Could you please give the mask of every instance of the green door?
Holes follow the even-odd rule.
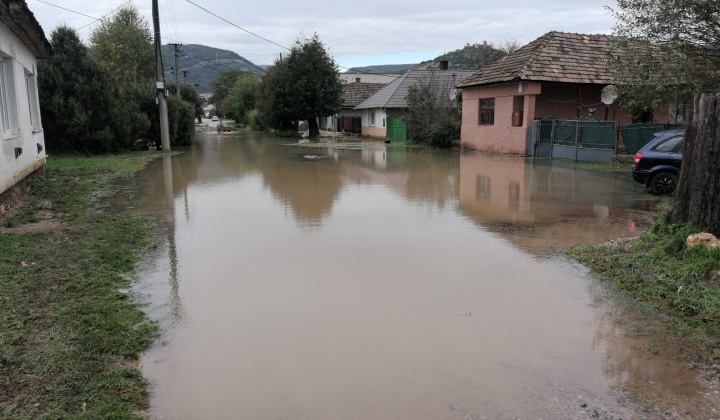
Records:
[[[393,140],[404,141],[407,139],[406,132],[407,130],[405,122],[402,120],[394,118],[387,118],[387,140]]]

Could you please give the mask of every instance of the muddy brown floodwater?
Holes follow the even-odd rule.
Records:
[[[664,333],[653,318],[625,303],[588,275],[587,269],[565,259],[562,250],[575,245],[637,235],[649,225],[656,201],[625,175],[576,168],[564,162],[451,151],[434,151],[379,144],[363,149],[292,148],[253,133],[205,134],[189,152],[154,162],[115,198],[115,204],[158,221],[158,247],[146,254],[134,290],[160,325],[163,334],[141,360],[151,388],[151,419],[357,419],[471,419],[710,418],[717,403],[717,394],[679,361],[661,339]]]

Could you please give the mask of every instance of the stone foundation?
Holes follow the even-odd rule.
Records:
[[[33,172],[9,189],[1,194],[0,195],[0,219],[4,218],[9,213],[19,207],[23,199],[29,191],[34,183],[45,173],[45,167],[43,166]]]

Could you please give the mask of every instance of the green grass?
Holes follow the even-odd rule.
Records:
[[[97,211],[93,197],[99,194],[108,194],[112,179],[130,175],[161,153],[141,152],[131,154],[99,157],[51,156],[47,163],[47,172],[33,187],[29,202],[11,224],[18,225],[30,220],[40,208],[47,207],[66,224],[64,230],[21,234],[15,233],[0,235],[0,333],[0,419],[127,419],[140,418],[135,412],[147,407],[146,384],[139,370],[130,363],[152,342],[156,328],[145,316],[140,305],[118,290],[130,286],[124,274],[133,271],[140,250],[149,244],[150,230],[147,220],[125,215],[114,215]]]
[[[688,225],[674,225],[666,223],[666,215],[657,216],[652,227],[636,241],[612,245],[578,247],[567,251],[568,255],[589,267],[604,278],[612,281],[618,289],[638,300],[648,303],[657,311],[669,315],[681,324],[681,329],[703,335],[704,347],[711,350],[720,348],[720,249],[709,249],[698,247],[688,250],[685,245],[686,236],[699,231]]]
[[[624,172],[628,173],[632,172],[633,167],[633,163],[621,162],[577,162],[576,165],[578,168],[589,169],[593,169],[609,171],[614,172]]]

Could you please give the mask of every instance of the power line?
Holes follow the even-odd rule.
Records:
[[[127,4],[133,1],[134,0],[129,0],[124,3],[123,3],[115,9],[92,22],[76,29],[78,30],[82,29],[95,23],[99,20],[101,20],[111,15]],[[42,0],[37,0],[40,1]]]
[[[47,2],[42,0],[36,0],[42,3],[44,3],[54,7],[59,8],[64,10],[96,20],[100,20],[100,18],[96,18],[70,9],[53,4]]]
[[[222,20],[239,29],[248,33],[265,41],[287,50],[289,51],[291,49],[263,37],[237,25],[222,17],[208,10],[189,0],[186,0],[190,3],[194,5],[204,11]]]

